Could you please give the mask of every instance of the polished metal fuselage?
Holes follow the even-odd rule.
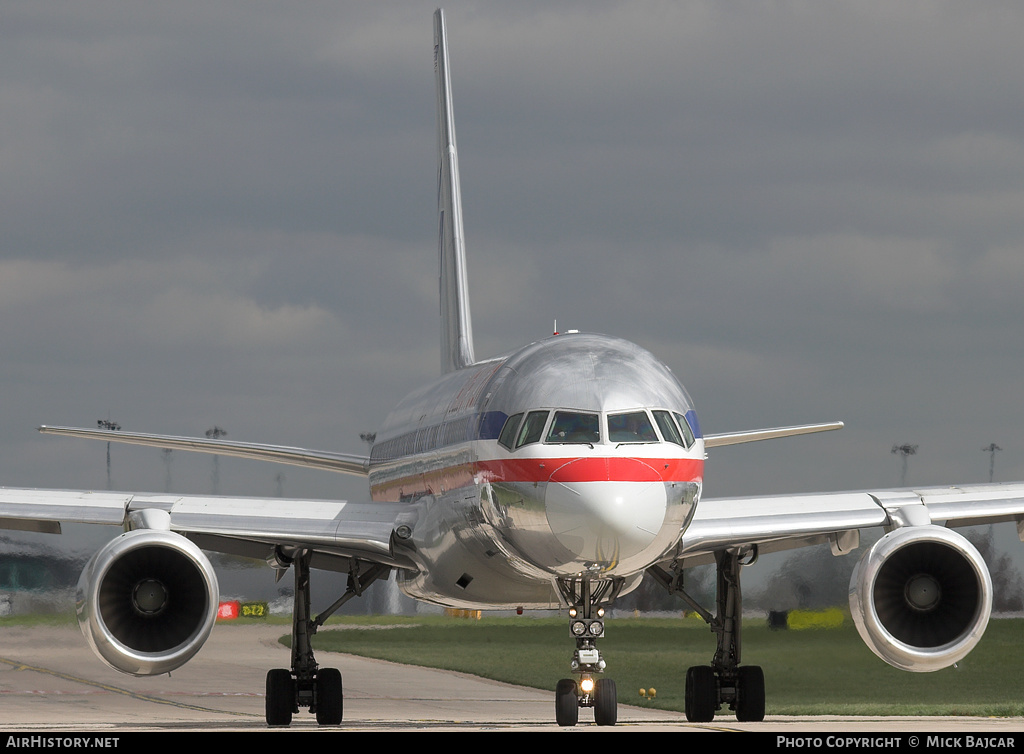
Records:
[[[622,578],[627,589],[639,582],[644,570],[675,547],[693,513],[701,491],[704,451],[700,433],[689,447],[667,442],[611,442],[604,419],[610,414],[639,409],[658,409],[695,418],[689,396],[669,369],[641,347],[617,338],[591,334],[565,334],[537,342],[511,354],[449,373],[401,401],[378,433],[371,457],[369,479],[373,500],[413,503],[413,512],[405,517],[412,536],[397,545],[418,567],[402,573],[400,586],[413,597],[443,604],[471,607],[551,607],[560,603],[554,580],[560,577]],[[540,411],[570,410],[600,415],[603,428],[596,442],[557,443],[537,441],[515,449],[499,444],[498,436],[509,417]]]

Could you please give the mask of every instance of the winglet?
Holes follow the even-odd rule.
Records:
[[[443,374],[475,364],[466,270],[466,261],[458,164],[452,105],[450,77],[443,9],[436,9],[434,17],[435,49],[435,68],[437,91],[438,186],[441,328],[441,357]]]

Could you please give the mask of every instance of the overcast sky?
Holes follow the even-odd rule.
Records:
[[[892,444],[915,443],[906,482],[918,485],[988,481],[990,443],[996,443],[995,480],[1024,479],[1024,9],[1017,2],[451,2],[446,5],[477,357],[495,355],[550,334],[553,325],[631,338],[661,357],[684,381],[707,433],[839,419],[848,425],[840,432],[711,451],[706,495],[896,487],[902,472]],[[93,426],[103,418],[135,431],[198,435],[217,424],[232,438],[361,453],[360,432],[374,431],[401,396],[439,373],[432,2],[173,2],[5,0],[0,11],[0,479],[5,486],[106,487],[105,444],[38,435],[38,424]],[[366,498],[365,482],[340,475],[222,458],[221,493]],[[159,450],[114,446],[111,469],[115,488],[162,491],[168,470]],[[209,492],[212,458],[175,452],[169,470],[174,491]]]

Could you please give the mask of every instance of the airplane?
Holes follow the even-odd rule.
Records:
[[[1024,540],[1024,483],[731,498],[704,498],[703,467],[709,448],[840,429],[837,422],[704,435],[693,402],[670,368],[646,350],[618,337],[572,331],[553,335],[498,357],[477,360],[474,352],[445,17],[441,9],[434,13],[434,57],[437,97],[441,376],[399,402],[380,427],[368,456],[234,441],[43,425],[44,433],[272,461],[367,477],[370,499],[360,502],[143,493],[21,489],[0,489],[0,528],[59,534],[64,523],[108,524],[125,530],[91,557],[79,580],[76,607],[80,628],[97,656],[115,670],[139,676],[169,673],[194,657],[211,633],[218,609],[218,580],[204,550],[267,560],[279,577],[291,568],[295,584],[290,667],[268,670],[264,713],[268,726],[286,726],[304,708],[322,725],[341,725],[345,705],[341,673],[317,664],[310,639],[336,609],[392,573],[405,594],[435,605],[476,609],[566,610],[573,649],[565,677],[555,685],[555,723],[564,727],[578,725],[580,709],[591,709],[595,724],[609,727],[618,721],[617,691],[597,642],[605,635],[605,611],[648,576],[706,620],[717,640],[710,663],[686,670],[684,711],[689,721],[710,721],[726,707],[741,721],[761,721],[765,714],[765,678],[760,666],[742,664],[741,571],[763,554],[828,543],[837,557],[859,550],[861,530],[881,529],[885,534],[860,556],[849,586],[850,610],[862,639],[881,660],[906,671],[925,672],[951,666],[978,644],[991,614],[992,582],[983,558],[955,527],[1012,520]],[[313,615],[310,585],[313,568],[347,575],[346,589],[332,605]],[[686,569],[708,564],[716,566],[717,591],[712,611],[687,592]]]

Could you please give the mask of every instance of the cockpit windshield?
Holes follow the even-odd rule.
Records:
[[[507,419],[499,435],[498,442],[509,450],[513,448],[516,431],[522,418],[523,414],[519,413],[512,416]]]
[[[666,441],[688,448],[692,444],[692,440],[686,443],[676,424],[673,420],[670,412],[662,410],[653,411],[655,419],[662,434]]]
[[[540,441],[549,411],[534,411],[529,413],[526,418],[519,433],[516,443],[516,448]]]
[[[692,446],[695,441],[695,436],[693,431],[685,416],[677,413],[674,414],[677,420],[680,429],[683,433],[686,444],[686,448]]]
[[[632,443],[671,443],[688,449],[694,445],[695,435],[690,425],[682,414],[662,409],[641,409],[605,415],[598,413],[564,410],[545,410],[514,414],[507,418],[499,434],[498,443],[511,451],[542,441],[547,444],[598,444],[602,442],[602,418],[605,425],[604,430],[605,442],[616,445]]]
[[[658,442],[658,438],[650,419],[645,411],[637,411],[628,413],[608,415],[608,423],[609,441],[613,443],[637,443]]]
[[[576,443],[594,444],[600,442],[600,429],[599,414],[563,411],[556,411],[555,415],[545,441],[549,443],[567,444]]]

